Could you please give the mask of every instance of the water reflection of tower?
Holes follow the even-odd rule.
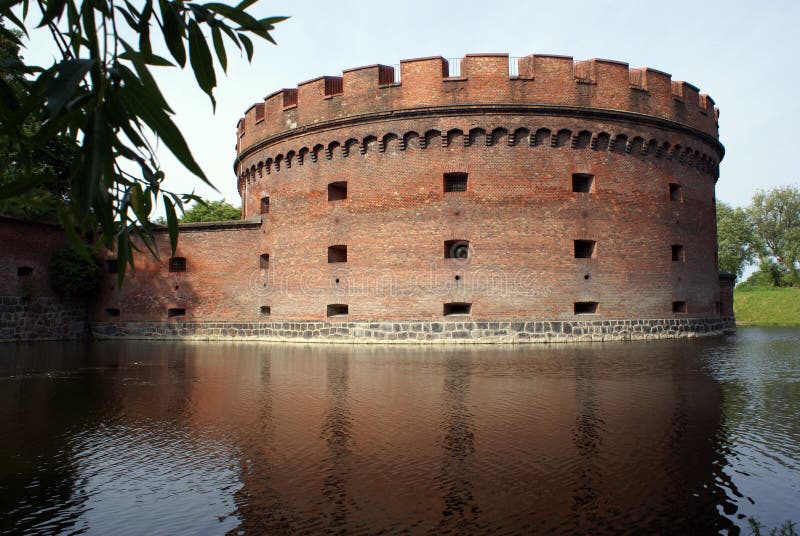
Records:
[[[477,528],[477,522],[480,510],[473,493],[473,486],[469,473],[469,461],[475,450],[474,439],[474,426],[468,400],[471,374],[470,361],[465,353],[448,354],[445,360],[445,372],[443,398],[443,426],[444,436],[442,442],[444,453],[440,472],[436,480],[443,495],[444,508],[437,530],[449,530],[460,533]]]
[[[346,354],[336,352],[327,358],[327,393],[329,401],[329,408],[325,414],[322,429],[322,437],[328,449],[328,455],[322,462],[325,474],[323,482],[323,496],[327,503],[326,510],[327,531],[343,530],[346,526],[348,510],[352,505],[352,501],[348,496],[348,484],[351,469],[349,463],[351,458],[352,420],[348,404],[349,378],[349,360]]]
[[[598,407],[594,371],[596,356],[580,353],[576,359],[575,368],[576,422],[573,434],[573,440],[578,453],[577,461],[580,475],[577,488],[573,490],[572,505],[573,517],[577,529],[597,526],[600,494],[596,486],[602,477],[598,456],[602,442],[602,427],[604,423],[598,416]]]
[[[237,508],[235,513],[240,519],[240,525],[231,531],[230,534],[252,533],[253,534],[286,532],[297,522],[294,513],[284,502],[273,481],[275,438],[275,425],[273,414],[272,357],[268,354],[260,356],[260,385],[257,410],[258,416],[257,425],[248,441],[244,442],[245,450],[240,458],[242,487],[236,491],[234,498]]]

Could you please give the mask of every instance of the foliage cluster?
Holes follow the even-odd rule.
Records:
[[[771,529],[767,529],[763,524],[751,516],[748,520],[751,530],[753,536],[799,536],[795,529],[795,523],[791,521],[787,521],[779,527],[772,527]]]
[[[226,71],[228,62],[226,46],[233,44],[251,60],[254,48],[252,37],[274,42],[269,32],[286,17],[256,18],[248,12],[256,0],[244,0],[234,6],[218,2],[186,2],[182,0],[144,0],[136,6],[126,0],[0,0],[0,21],[14,28],[0,27],[5,52],[0,61],[0,167],[4,175],[0,188],[0,200],[14,199],[24,207],[27,203],[20,197],[38,189],[61,191],[64,202],[55,204],[58,219],[77,245],[90,236],[92,247],[117,248],[121,281],[128,265],[133,266],[132,237],[156,255],[150,216],[157,203],[163,203],[173,252],[178,242],[178,210],[197,196],[168,191],[162,186],[165,176],[155,153],[156,140],[168,149],[196,178],[209,183],[172,118],[173,113],[151,72],[151,67],[190,67],[198,85],[213,101],[217,66]],[[48,32],[60,52],[53,65],[34,65],[19,56],[24,37],[33,26]],[[64,163],[61,188],[45,178],[59,174],[38,172],[46,157]],[[71,158],[63,159],[52,144],[62,139],[78,149]],[[163,49],[169,52],[170,60],[156,53]]]
[[[717,202],[717,220],[720,270],[733,273],[740,277],[747,266],[758,260],[759,270],[739,286],[760,288],[770,287],[800,286],[800,187],[786,186],[766,191],[758,190],[747,208],[733,208],[721,202]]]
[[[60,294],[71,295],[80,295],[89,293],[95,290],[100,282],[101,270],[98,261],[91,256],[86,249],[73,246],[67,246],[56,251],[51,259],[49,269],[51,289]]]
[[[228,203],[224,200],[208,201],[201,203],[196,203],[185,211],[181,219],[181,223],[209,222],[237,220],[241,218],[241,213],[240,209]]]

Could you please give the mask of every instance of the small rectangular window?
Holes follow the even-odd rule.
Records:
[[[671,246],[672,256],[672,261],[681,262],[685,262],[685,258],[684,247],[681,245],[675,244]]]
[[[447,259],[467,259],[469,256],[469,246],[470,242],[467,240],[449,240],[444,242],[444,257]]]
[[[169,272],[185,272],[187,264],[186,263],[186,258],[180,257],[173,257],[169,259]]]
[[[269,267],[269,254],[264,253],[260,255],[259,265],[260,269],[268,269]]]
[[[574,315],[589,314],[596,314],[598,310],[599,302],[574,302]]]
[[[28,266],[22,266],[17,268],[17,276],[20,277],[29,277],[33,275],[33,268]]]
[[[578,193],[591,193],[595,191],[594,178],[594,174],[574,173],[572,176],[572,191]]]
[[[185,309],[183,308],[169,308],[168,311],[168,317],[172,317],[185,316]]]
[[[269,213],[270,202],[270,198],[268,197],[263,197],[262,199],[261,197],[260,208],[260,214],[265,215]]]
[[[468,173],[445,173],[443,180],[443,188],[444,192],[466,192],[467,189]]]
[[[105,311],[106,315],[110,317],[119,317],[120,315],[120,309],[118,308],[106,308]]]
[[[682,202],[682,198],[681,187],[678,183],[669,183],[669,197],[671,201]]]
[[[118,260],[116,259],[108,259],[110,260],[106,260],[106,267],[107,273],[112,274],[117,274],[118,272]]]
[[[260,307],[260,314],[263,316],[270,316],[271,314],[271,307],[266,305]]]
[[[472,303],[456,302],[452,302],[450,303],[445,303],[443,306],[443,312],[444,316],[465,315],[470,315]]]
[[[333,182],[328,184],[328,201],[334,201],[347,199],[348,195],[348,183],[345,181],[339,181],[337,182]]]
[[[675,301],[673,302],[672,303],[672,307],[673,313],[679,314],[683,314],[687,313],[687,306],[685,301]]]
[[[574,258],[591,258],[595,257],[596,247],[596,242],[591,240],[574,240]]]
[[[326,313],[327,317],[334,317],[345,316],[349,314],[349,308],[347,304],[331,304],[327,306]]]
[[[347,245],[335,245],[328,247],[328,263],[340,263],[347,262]]]

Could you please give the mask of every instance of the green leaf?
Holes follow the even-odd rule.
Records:
[[[164,142],[167,147],[186,168],[200,178],[207,184],[213,188],[194,158],[180,131],[161,107],[152,105],[156,97],[152,90],[144,86],[135,78],[131,78],[122,70],[126,83],[119,91],[120,100],[133,115],[140,118]]]
[[[137,19],[126,9],[121,7],[117,7],[116,9],[125,19],[129,26],[133,29],[138,29],[139,24]],[[136,12],[134,9],[133,11],[135,14]]]
[[[235,9],[244,11],[245,10],[257,2],[259,1],[257,0],[242,0],[236,7]]]
[[[154,96],[155,100],[153,104],[159,106],[168,113],[174,113],[160,91],[158,85],[140,55],[129,49],[124,53],[129,55],[128,59],[134,66],[137,72],[140,83]],[[121,76],[125,79],[128,74],[128,81],[135,77],[131,71],[123,65],[117,65],[120,71]],[[123,45],[127,48],[127,44],[122,41]]]
[[[259,26],[259,21],[239,8],[220,3],[213,2],[205,4],[205,7],[240,25],[242,28],[249,29],[253,29]]]
[[[212,38],[216,53],[223,71],[226,72],[227,68],[227,59],[225,47],[224,43],[222,39],[222,35],[220,30],[218,26],[215,25],[211,27],[212,33]]]
[[[77,59],[75,60],[64,60],[55,66],[55,76],[49,80],[47,85],[46,102],[46,109],[52,115],[57,115],[62,109],[68,100],[72,99],[75,95],[76,90],[91,68],[95,65],[96,61],[88,59]]]
[[[242,47],[236,35],[232,29],[228,26],[224,24],[220,24],[219,26],[229,37],[232,40],[240,51]]]
[[[174,5],[166,0],[159,0],[159,4],[162,16],[163,25],[162,29],[164,38],[168,48],[172,56],[181,67],[184,67],[186,62],[186,53],[184,45],[185,29],[185,22],[179,14]]]
[[[27,29],[22,21],[14,15],[10,8],[10,7],[19,2],[13,1],[4,2],[0,7],[0,13],[2,13],[2,17],[8,19],[24,33],[27,38],[28,34]],[[14,42],[21,45],[21,42],[15,37],[11,37]]]
[[[56,19],[60,19],[66,4],[66,0],[45,0],[46,8],[42,20],[37,27],[42,27],[52,22]]]
[[[213,108],[215,108],[215,101],[213,95],[213,90],[216,85],[216,81],[213,60],[206,41],[198,25],[194,20],[189,20],[189,39],[190,59],[191,65],[198,83],[201,88],[211,99]]]
[[[172,255],[174,256],[177,248],[178,238],[178,219],[172,202],[166,194],[162,194],[162,198],[164,203],[168,228],[169,237]]]
[[[289,19],[291,17],[285,16],[277,16],[273,17],[269,17],[258,20],[263,25],[273,25]]]
[[[247,36],[242,33],[238,33],[238,36],[245,48],[248,60],[248,61],[252,61],[253,53],[253,45],[251,40]]]

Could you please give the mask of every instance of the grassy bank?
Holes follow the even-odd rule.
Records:
[[[742,290],[737,288],[734,293],[734,308],[737,324],[743,325],[766,326],[800,326],[800,288],[781,288]]]

